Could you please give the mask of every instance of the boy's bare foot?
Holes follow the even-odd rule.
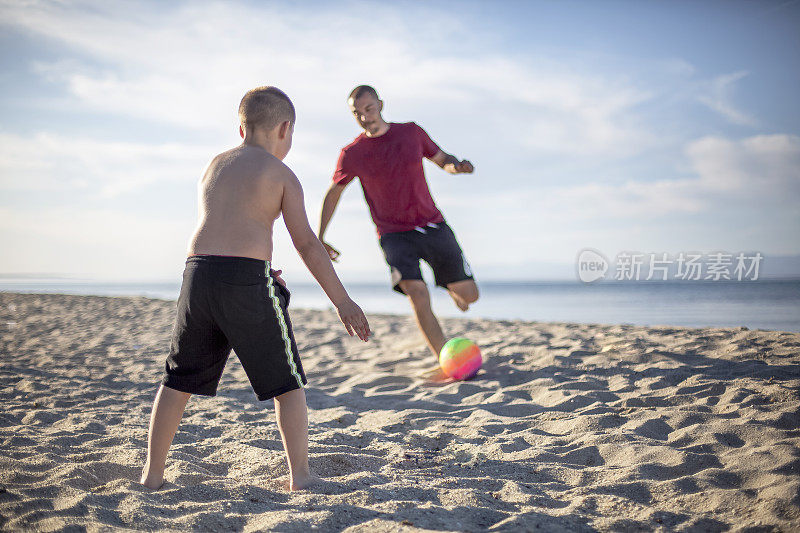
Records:
[[[296,491],[305,489],[319,483],[322,479],[311,471],[307,475],[299,476],[292,478],[289,486],[289,491]]]
[[[150,479],[146,472],[147,466],[146,464],[142,471],[140,482],[143,486],[150,489],[157,490],[163,486],[165,482],[162,475],[160,479]]]
[[[144,479],[139,482],[143,485],[143,486],[149,489],[156,490],[162,488],[165,482],[163,479],[159,482],[155,482],[150,480],[144,480]]]

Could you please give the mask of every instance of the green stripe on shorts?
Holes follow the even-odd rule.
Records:
[[[291,346],[291,341],[288,334],[288,328],[283,315],[279,300],[275,293],[275,288],[273,280],[270,274],[270,262],[266,261],[266,272],[268,292],[277,315],[285,347],[285,351],[290,369],[292,374],[296,379],[300,387],[303,388],[303,383],[301,377],[298,372],[293,357]]]

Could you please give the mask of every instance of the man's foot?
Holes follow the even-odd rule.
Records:
[[[462,299],[458,294],[451,290],[448,290],[448,292],[452,298],[458,308],[462,311],[467,311],[470,305]]]
[[[291,491],[296,491],[305,489],[319,483],[322,479],[311,471],[307,475],[291,477],[290,481],[288,489]]]
[[[430,381],[437,382],[446,381],[448,377],[437,363],[436,365],[421,372],[420,377]]]

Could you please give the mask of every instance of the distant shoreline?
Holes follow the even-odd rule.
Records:
[[[503,283],[478,282],[481,298],[465,315],[459,312],[443,289],[429,284],[434,309],[439,317],[590,324],[629,324],[645,326],[666,325],[678,327],[746,327],[753,330],[800,332],[800,280],[773,280],[748,282],[608,282],[587,284],[580,282],[553,282]],[[141,297],[175,301],[181,286],[178,281],[158,283],[35,283],[29,282],[11,283],[0,281],[0,292],[27,294],[54,294],[123,297]],[[344,283],[350,295],[366,312],[402,315],[410,315],[410,307],[405,297],[391,290],[389,283]],[[332,309],[331,303],[316,283],[289,283],[291,294],[290,309]]]

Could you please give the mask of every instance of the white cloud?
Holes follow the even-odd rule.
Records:
[[[619,184],[593,181],[572,186],[558,187],[548,191],[538,191],[530,197],[520,197],[518,192],[513,195],[530,207],[539,198],[547,198],[546,206],[553,208],[568,219],[651,219],[672,215],[724,212],[734,202],[738,208],[749,204],[751,209],[770,205],[795,206],[800,200],[800,137],[791,135],[760,135],[737,140],[714,137],[705,137],[688,143],[684,151],[695,176],[656,180],[628,180]]]
[[[132,214],[108,209],[76,209],[72,206],[40,208],[34,212],[15,208],[0,208],[0,247],[4,252],[0,261],[0,272],[59,272],[69,274],[119,279],[131,278],[166,277],[180,272],[188,240],[194,221],[175,217]]]
[[[800,137],[793,135],[774,134],[748,137],[737,141],[718,137],[704,137],[689,144],[685,150],[692,167],[699,177],[697,187],[699,191],[710,193],[727,193],[755,201],[770,200],[781,203],[794,203],[800,200]]]
[[[796,238],[800,233],[800,137],[788,135],[762,135],[736,140],[714,137],[705,137],[688,143],[684,152],[693,175],[673,179],[614,182],[593,181],[572,185],[554,185],[489,192],[466,189],[437,197],[437,204],[455,206],[497,206],[488,220],[483,209],[452,213],[449,218],[466,250],[480,250],[481,255],[521,263],[553,259],[569,260],[578,248],[589,246],[607,250],[622,250],[627,248],[658,249],[654,243],[661,243],[662,251],[726,246],[731,249],[757,249],[771,253],[796,253]]]
[[[665,72],[678,76],[683,76],[687,77],[695,74],[697,71],[696,67],[684,59],[677,57],[673,57],[662,61],[661,64]]]
[[[731,101],[731,90],[735,83],[750,74],[746,71],[738,71],[732,73],[721,75],[716,77],[709,82],[700,84],[698,91],[697,100],[723,116],[734,124],[752,126],[758,125],[755,118],[737,109]]]
[[[754,136],[738,141],[715,137],[700,138],[686,145],[687,173],[655,181],[626,180],[625,166],[601,167],[592,175],[568,170],[573,158],[582,158],[587,169],[596,162],[622,159],[661,148],[661,125],[642,123],[649,103],[656,111],[699,100],[737,125],[756,122],[732,104],[731,88],[748,73],[742,70],[707,82],[694,80],[698,69],[679,57],[650,64],[660,77],[657,83],[599,65],[580,64],[571,57],[499,50],[480,28],[465,27],[444,10],[426,5],[348,4],[332,7],[210,2],[160,3],[82,2],[4,3],[0,24],[26,30],[59,46],[58,59],[32,63],[33,71],[60,91],[58,104],[126,126],[133,117],[150,126],[168,125],[177,142],[155,144],[140,136],[136,142],[78,137],[43,132],[30,138],[8,133],[0,135],[0,192],[87,191],[108,199],[137,188],[147,188],[165,180],[196,181],[210,156],[237,143],[235,107],[245,89],[270,82],[289,92],[299,109],[295,145],[286,161],[303,181],[313,226],[339,150],[357,131],[345,108],[344,97],[357,82],[374,83],[388,104],[388,118],[407,116],[443,133],[441,141],[467,153],[480,170],[457,185],[431,185],[447,194],[433,194],[455,228],[476,269],[483,264],[522,264],[531,260],[572,260],[576,249],[589,245],[605,248],[628,239],[654,239],[651,222],[675,214],[690,216],[725,210],[728,200],[754,198],[784,205],[797,201],[798,137],[783,135]],[[1,269],[25,270],[17,261],[48,264],[65,256],[75,261],[73,271],[86,271],[102,261],[125,263],[136,273],[170,271],[179,263],[195,220],[155,221],[132,206],[129,215],[78,207],[0,212],[0,238],[31,255],[7,256]],[[342,272],[384,279],[386,269],[360,189],[355,184],[341,202],[327,238],[343,251]],[[305,271],[280,224],[276,224],[276,258],[295,272]],[[536,177],[542,156],[565,160],[552,177]],[[203,132],[203,147],[181,138],[182,127],[188,136]],[[749,238],[760,239],[765,229],[758,227]],[[158,251],[156,262],[140,256]],[[504,158],[523,161],[518,168]]]
[[[157,145],[79,138],[43,133],[30,137],[8,134],[0,134],[0,190],[11,191],[31,191],[88,189],[91,195],[108,198],[155,182],[172,181],[197,181],[212,153],[210,148],[170,143]]]
[[[507,217],[512,218],[523,212],[534,212],[543,219],[565,222],[570,220],[629,219],[650,219],[675,214],[719,211],[734,200],[739,206],[744,201],[756,206],[785,204],[793,206],[800,202],[800,136],[776,134],[754,136],[736,140],[717,137],[703,137],[687,144],[684,152],[694,176],[657,180],[627,180],[621,183],[603,182],[595,179],[575,185],[553,186],[498,192],[488,197],[483,193],[475,195],[467,191],[450,195],[447,201],[453,204],[465,204],[481,202],[506,206]]]
[[[340,121],[344,111],[344,96],[354,84],[365,79],[415,105],[418,113],[447,106],[451,114],[480,112],[475,128],[491,136],[493,130],[515,130],[509,141],[523,147],[554,153],[628,155],[652,146],[654,140],[635,119],[633,109],[652,95],[623,79],[589,74],[583,65],[570,68],[565,58],[521,57],[486,50],[461,55],[467,46],[480,51],[481,32],[469,29],[474,45],[466,45],[460,25],[444,11],[422,5],[399,8],[370,5],[369,14],[362,14],[358,4],[326,9],[320,6],[301,11],[282,10],[279,5],[256,7],[235,3],[198,2],[172,6],[102,2],[76,6],[57,3],[5,7],[4,21],[63,43],[96,60],[92,65],[75,60],[36,64],[36,72],[64,86],[81,105],[93,111],[216,131],[223,135],[235,129],[235,107],[244,89],[267,82],[282,87],[297,101],[301,123]],[[436,22],[448,18],[446,26]]]

